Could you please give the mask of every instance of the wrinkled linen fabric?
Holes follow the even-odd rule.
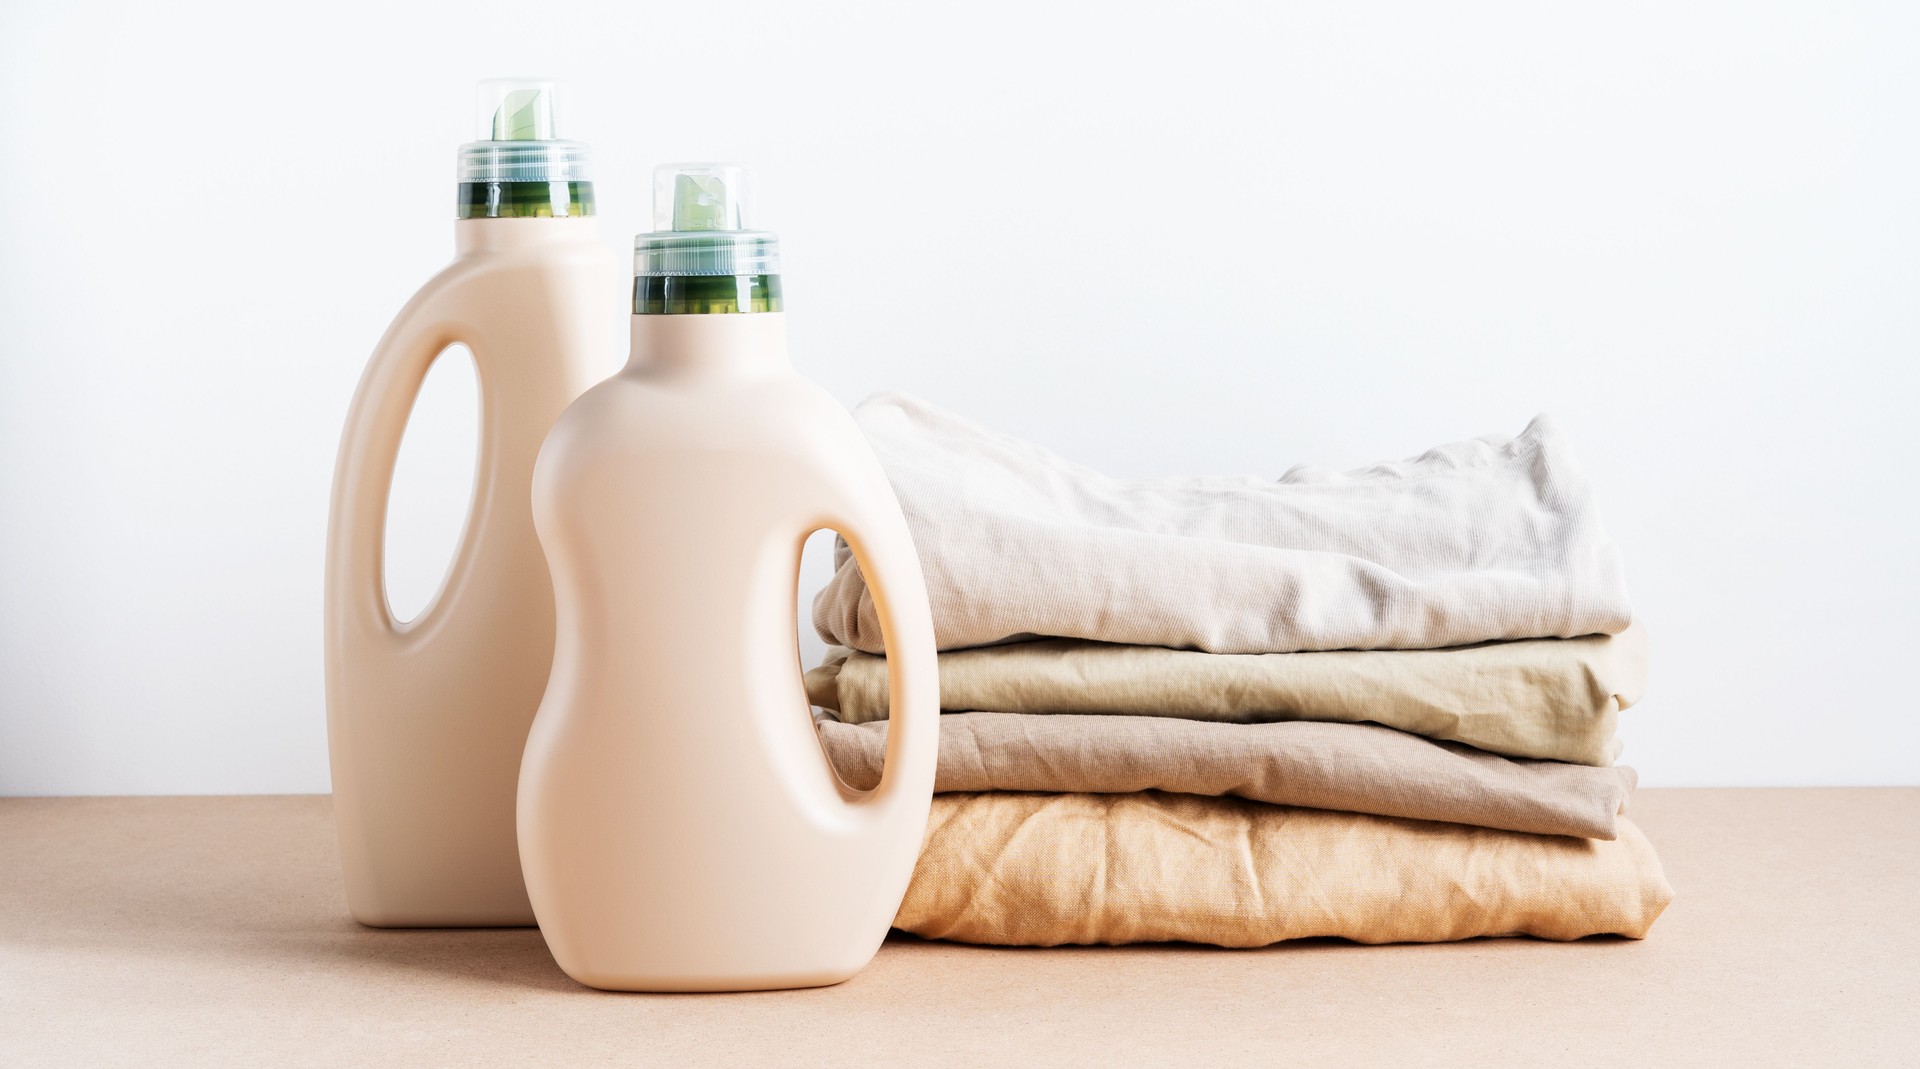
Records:
[[[1637,827],[1622,819],[1616,841],[1522,834],[1460,825],[1268,805],[1251,801],[1149,792],[1136,794],[948,794],[935,796],[925,845],[894,925],[922,937],[979,943],[1039,946],[1170,941],[1249,947],[1295,938],[1329,936],[1367,943],[1452,941],[1482,936],[1523,935],[1564,941],[1602,933],[1642,938],[1673,896],[1656,857]]]
[[[1503,758],[1451,743],[1438,743],[1376,725],[1302,722],[1227,724],[1167,718],[1075,715],[1046,716],[979,712],[941,716],[935,792],[1017,791],[1119,793],[1155,790],[1202,795],[1230,795],[1262,802],[1464,824],[1539,834],[1611,839],[1637,779],[1632,770]],[[854,725],[823,719],[818,725],[829,758],[840,775],[854,788],[871,789],[880,779],[887,737],[885,722]]]
[[[1124,480],[1109,477],[899,393],[866,400],[855,412],[899,499],[923,566],[939,648],[954,649],[1040,635],[1235,653],[1447,647],[1497,639],[1579,636],[1623,631],[1631,617],[1619,553],[1601,525],[1590,483],[1552,423],[1541,416],[1514,438],[1487,437],[1443,445],[1415,458],[1344,472],[1296,467],[1277,480],[1240,476]],[[885,651],[871,594],[843,542],[836,549],[836,574],[814,602],[814,624],[825,640],[873,654]]]
[[[1617,714],[1643,696],[1649,651],[1644,626],[1635,624],[1616,636],[1488,643],[1439,650],[1318,652],[1254,655],[1224,655],[1068,640],[1047,640],[941,653],[938,670],[942,709],[954,711],[1139,715],[1248,723],[1288,720],[1371,722],[1508,756],[1607,765],[1618,756]],[[885,657],[839,650],[806,675],[809,700],[847,723],[866,723],[887,717],[887,675]]]

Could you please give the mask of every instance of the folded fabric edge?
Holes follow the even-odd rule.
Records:
[[[989,793],[1122,795],[1150,791],[1195,798],[1231,798],[1254,805],[1306,809],[1486,829],[1520,834],[1611,842],[1619,837],[1618,824],[1637,782],[1637,773],[1629,767],[1614,766],[1594,771],[1615,776],[1621,783],[1620,801],[1601,812],[1590,811],[1585,819],[1539,820],[1542,813],[1568,811],[1546,804],[1518,809],[1533,816],[1533,822],[1492,823],[1485,819],[1453,819],[1385,804],[1369,809],[1317,804],[1296,798],[1281,800],[1249,793],[1243,788],[1232,788],[1216,793],[1183,790],[1160,783],[1115,789],[1095,787],[1082,783],[1057,788],[1032,786],[990,788]],[[887,722],[879,721],[850,724],[839,721],[829,710],[815,717],[823,748],[836,774],[854,790],[873,790],[882,775]],[[1327,727],[1359,727],[1417,739],[1437,748],[1523,767],[1534,765],[1566,765],[1570,763],[1506,757],[1457,743],[1432,740],[1383,725],[1335,723]],[[937,774],[934,789],[936,795],[983,793],[980,788],[944,786]],[[1240,729],[1257,725],[1192,722],[1210,731]],[[985,713],[994,717],[1016,717],[1030,714]],[[1051,716],[1073,716],[1078,714],[1047,714]]]

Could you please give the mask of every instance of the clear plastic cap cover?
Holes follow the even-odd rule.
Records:
[[[562,138],[566,130],[565,96],[560,82],[549,78],[498,78],[481,81],[477,86],[476,140],[459,148],[459,181],[465,183],[543,182],[587,182],[588,149],[583,143]]]
[[[654,171],[654,231],[635,237],[635,274],[650,277],[774,275],[780,273],[778,238],[770,232],[749,229],[750,186],[747,168],[737,163],[686,163],[661,165]]]

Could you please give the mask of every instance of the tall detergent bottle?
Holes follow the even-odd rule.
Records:
[[[554,625],[551,588],[533,525],[530,498],[536,452],[554,420],[584,389],[618,368],[626,279],[617,257],[598,240],[585,145],[559,139],[553,83],[501,79],[481,84],[481,139],[459,148],[455,259],[402,309],[371,357],[350,408],[334,476],[325,601],[327,707],[334,802],[350,909],[361,923],[378,926],[531,925],[533,917],[520,872],[514,826],[515,788],[521,750],[550,671]],[[440,592],[414,620],[397,622],[385,594],[383,553],[387,504],[396,457],[415,397],[435,356],[457,342],[471,350],[482,408],[474,494],[462,537]]]
[[[897,499],[851,416],[827,393],[799,377],[788,363],[776,237],[743,227],[741,169],[727,165],[679,165],[656,174],[656,232],[637,237],[630,361],[574,404],[549,434],[534,476],[534,514],[554,581],[559,624],[552,678],[528,740],[519,783],[520,854],[535,912],[554,958],[577,981],[604,989],[661,991],[741,990],[836,984],[874,956],[901,901],[925,832],[938,738],[934,643],[923,578]],[[841,533],[873,586],[888,653],[893,702],[884,776],[871,792],[852,791],[829,766],[812,724],[797,657],[795,597],[802,542],[823,527]]]

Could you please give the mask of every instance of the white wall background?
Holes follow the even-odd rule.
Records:
[[[0,10],[0,793],[325,791],[320,582],[330,471],[343,413],[364,359],[393,311],[450,256],[453,147],[469,136],[472,81],[528,71],[570,77],[582,134],[596,145],[608,243],[645,228],[648,168],[667,159],[740,158],[757,164],[762,222],[784,234],[792,341],[801,368],[847,401],[898,386],[1116,473],[1143,475],[1362,464],[1556,413],[1576,436],[1604,497],[1658,655],[1652,695],[1624,719],[1628,758],[1651,785],[1920,783],[1920,714],[1909,677],[1920,619],[1914,408],[1920,347],[1920,23],[1912,4],[1793,3],[1117,5],[635,3],[7,3]],[[462,496],[471,413],[437,370],[395,535],[422,601]]]

